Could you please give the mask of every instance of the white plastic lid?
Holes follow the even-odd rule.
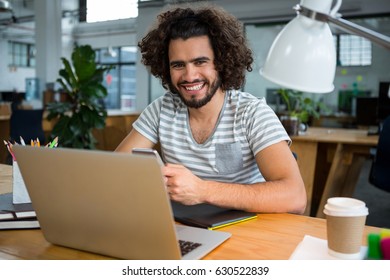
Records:
[[[334,197],[328,199],[324,211],[325,215],[346,217],[353,216],[368,216],[368,209],[363,201],[357,199],[344,197]]]

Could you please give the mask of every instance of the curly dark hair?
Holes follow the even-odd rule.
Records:
[[[243,32],[243,26],[235,17],[219,7],[211,5],[192,7],[176,6],[158,15],[156,24],[142,40],[138,43],[142,56],[141,62],[147,67],[150,67],[151,74],[160,79],[164,88],[167,89],[171,82],[168,54],[168,49],[170,40],[179,38],[186,39],[193,37],[207,35],[209,38],[213,49],[215,58],[214,63],[221,80],[221,86],[222,90],[233,89],[238,89],[245,83],[245,70],[252,71],[251,65],[253,62],[252,52],[248,45]]]

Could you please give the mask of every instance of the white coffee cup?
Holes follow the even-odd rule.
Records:
[[[341,197],[334,197],[328,199],[323,212],[326,214],[327,224],[328,253],[333,256],[343,259],[358,259],[362,258],[361,253],[361,246],[366,217],[368,214],[368,209],[364,202],[353,198]]]

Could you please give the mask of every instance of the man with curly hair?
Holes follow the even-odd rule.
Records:
[[[297,164],[289,148],[291,141],[276,115],[264,100],[240,90],[245,81],[246,71],[252,71],[253,56],[243,33],[243,26],[235,17],[217,6],[176,6],[161,13],[157,18],[156,24],[138,44],[142,55],[142,62],[154,76],[160,79],[167,92],[148,106],[133,125],[133,129],[117,148],[118,152],[128,152],[135,148],[152,148],[155,144],[160,143],[162,156],[166,164],[162,169],[166,182],[167,191],[171,199],[189,205],[207,203],[229,208],[240,209],[252,212],[284,212],[303,213],[306,205],[306,191]]]

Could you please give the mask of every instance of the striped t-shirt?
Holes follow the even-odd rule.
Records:
[[[160,142],[163,160],[170,163],[182,164],[202,179],[225,182],[248,184],[264,181],[256,162],[255,155],[264,148],[284,140],[290,143],[290,139],[273,110],[268,106],[263,98],[259,99],[248,93],[232,90],[226,92],[223,106],[213,132],[205,142],[199,145],[194,139],[189,124],[188,110],[179,97],[169,92],[157,99],[148,106],[133,125],[134,129],[154,143]]]

